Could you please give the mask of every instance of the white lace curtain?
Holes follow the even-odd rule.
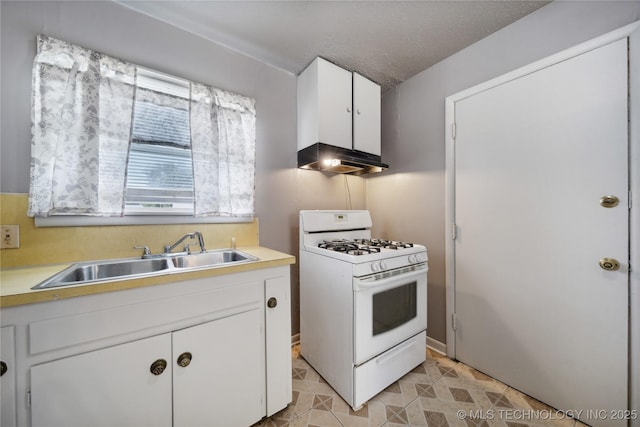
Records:
[[[254,198],[255,150],[255,113],[254,100],[225,91],[199,84],[191,83],[191,133],[196,215],[219,216],[228,213],[232,215],[253,215]]]
[[[131,124],[136,93],[136,65],[62,41],[45,36],[38,36],[38,52],[33,67],[31,170],[28,215],[33,216],[47,216],[57,214],[111,216],[123,216],[126,185],[126,168],[131,138]],[[255,142],[255,103],[253,99],[196,83],[190,83],[190,109],[191,135],[194,181],[194,216],[254,216]]]

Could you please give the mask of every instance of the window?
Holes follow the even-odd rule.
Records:
[[[148,223],[159,223],[158,215],[184,215],[201,219],[222,218],[224,222],[252,220],[254,213],[255,150],[255,103],[253,99],[202,84],[166,75],[78,46],[45,36],[38,36],[38,51],[33,70],[33,130],[29,214],[37,219],[58,216],[121,217],[125,216],[153,218]],[[144,218],[133,223],[147,223]]]
[[[142,214],[193,214],[194,194],[189,115],[189,82],[164,75],[138,67],[136,95],[133,109],[132,138],[128,159],[125,204],[125,215]]]

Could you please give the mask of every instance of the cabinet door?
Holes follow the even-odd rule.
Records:
[[[349,149],[352,149],[352,78],[351,73],[321,58],[316,58],[299,76],[297,83],[298,145],[298,149],[302,149],[319,142]]]
[[[2,374],[0,380],[0,393],[2,397],[0,411],[0,425],[4,427],[16,426],[16,382],[15,349],[14,326],[7,326],[0,329],[0,358],[2,362]]]
[[[265,367],[263,321],[264,312],[259,308],[179,331],[173,332],[174,380],[174,422],[176,426],[248,426],[261,419],[265,413]],[[187,352],[191,358],[187,366],[177,365],[181,359],[186,363]]]
[[[381,155],[381,101],[380,86],[373,82],[356,73],[353,73],[353,102],[354,106],[353,123],[353,139],[354,149],[368,153],[377,155]]]
[[[171,334],[158,336],[37,365],[31,368],[31,396],[32,426],[66,426],[172,426],[171,395]],[[152,375],[150,368],[154,361],[164,359],[168,365],[161,375]]]
[[[352,77],[350,72],[320,58],[318,58],[318,102],[319,140],[314,142],[320,142],[349,149],[352,149]]]
[[[266,346],[267,416],[271,416],[292,401],[291,354],[291,326],[290,283],[288,276],[265,280],[265,295],[267,307],[265,315],[266,323]]]

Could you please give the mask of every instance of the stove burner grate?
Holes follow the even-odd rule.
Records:
[[[413,244],[411,243],[381,239],[358,239],[352,240],[336,239],[338,240],[323,241],[318,244],[319,248],[341,252],[351,255],[365,255],[374,253],[378,253],[383,249],[390,249],[394,250],[413,247]]]
[[[413,243],[397,241],[382,239],[360,239],[355,241],[363,243],[361,244],[366,244],[371,246],[383,248],[388,249],[394,249],[394,250],[398,249],[409,248],[413,247]]]

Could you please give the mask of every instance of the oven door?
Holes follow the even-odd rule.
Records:
[[[355,364],[359,365],[399,343],[426,329],[427,293],[427,264],[423,263],[412,266],[359,278],[354,278],[353,286],[354,292],[354,335],[355,339],[354,356]]]

